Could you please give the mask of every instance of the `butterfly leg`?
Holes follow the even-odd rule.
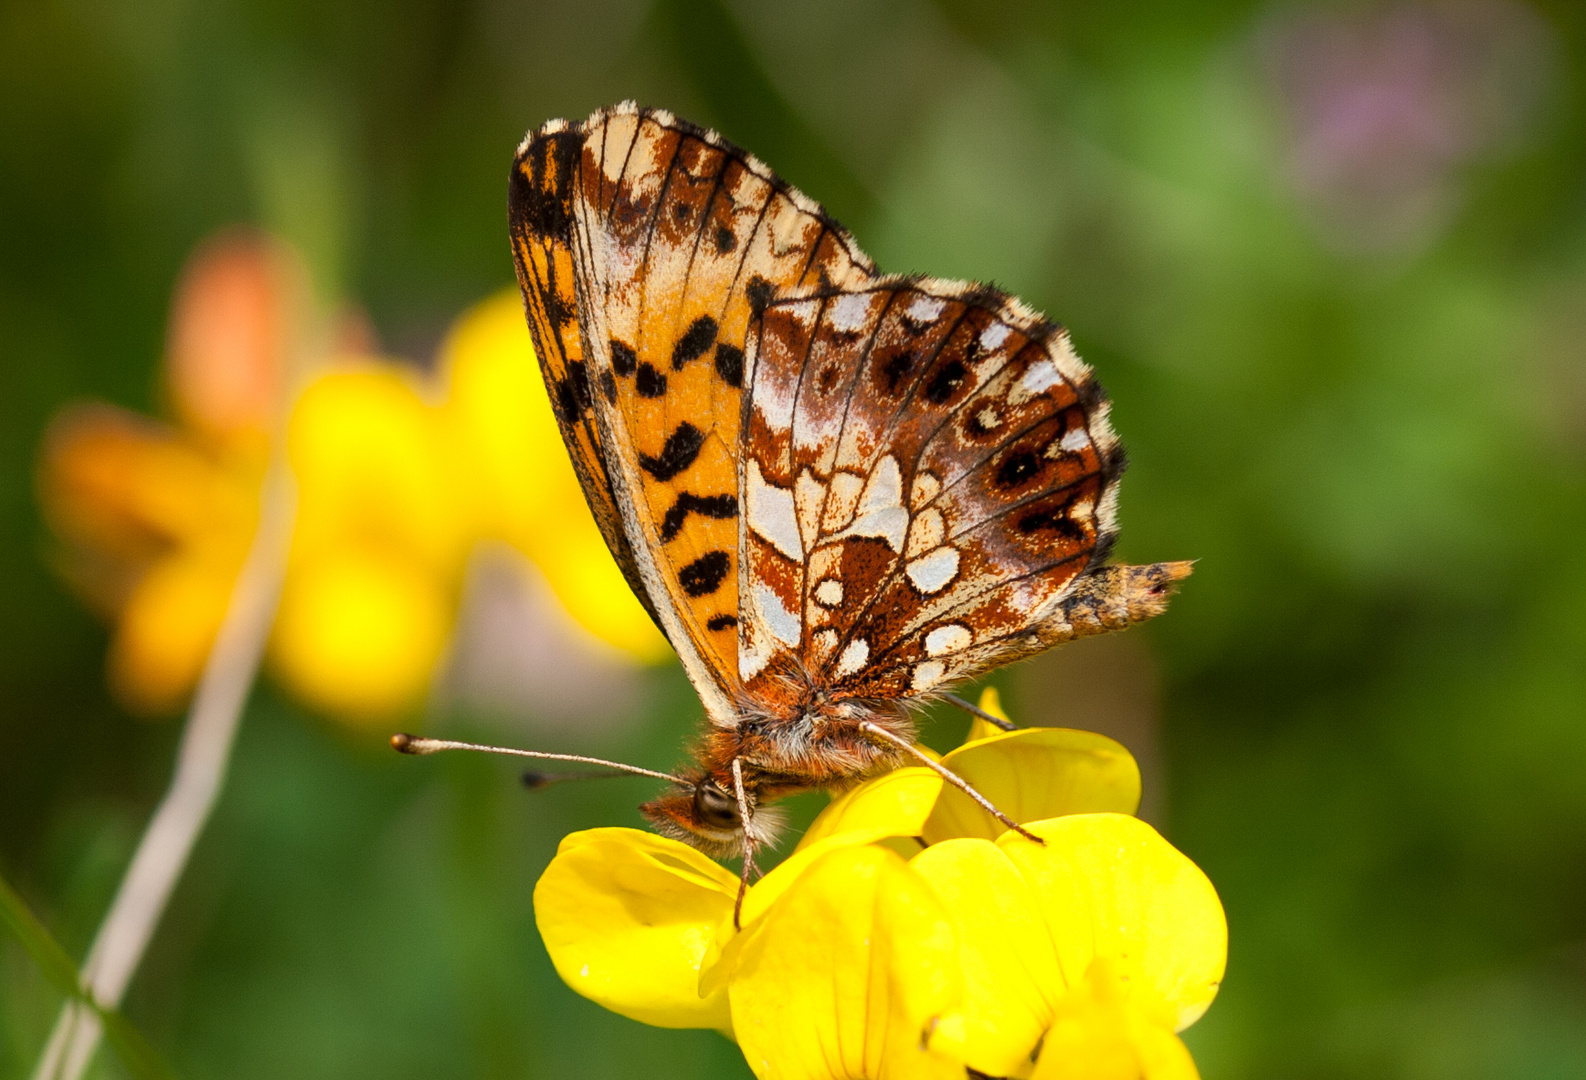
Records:
[[[859,726],[865,733],[895,746],[912,755],[970,797],[979,805],[1005,825],[1026,838],[1044,846],[1044,840],[1025,829],[1006,815],[961,777],[918,749],[914,744],[870,721],[860,721]]]
[[[738,807],[743,838],[743,849],[740,884],[734,907],[734,929],[741,929],[741,911],[748,887],[756,869],[754,861],[755,841],[751,832],[750,817],[743,779],[741,759],[735,757],[732,761],[734,792]]]

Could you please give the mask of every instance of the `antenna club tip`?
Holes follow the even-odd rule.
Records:
[[[418,740],[408,734],[399,732],[392,735],[389,740],[391,747],[399,753],[410,754],[415,754],[420,752],[415,744]]]

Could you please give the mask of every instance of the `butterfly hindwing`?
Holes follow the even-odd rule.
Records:
[[[1107,402],[1061,330],[997,290],[949,282],[893,278],[846,290],[809,290],[768,307],[752,336],[753,367],[743,465],[746,616],[740,643],[740,674],[748,686],[779,675],[778,655],[795,656],[808,679],[846,695],[889,698],[913,696],[1019,655],[1024,634],[1052,610],[1111,544],[1121,452],[1106,420]]]
[[[555,121],[524,142],[514,166],[513,223],[519,271],[547,378],[557,396],[562,430],[609,544],[671,640],[713,717],[725,723],[733,710],[737,667],[739,508],[737,462],[747,333],[752,317],[775,297],[806,283],[852,288],[873,277],[874,268],[843,229],[754,158],[708,131],[631,103],[598,112],[578,126]]]

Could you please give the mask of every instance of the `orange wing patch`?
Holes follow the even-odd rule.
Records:
[[[525,142],[514,165],[513,226],[520,276],[546,373],[565,409],[562,431],[575,460],[588,460],[579,473],[607,540],[668,634],[713,717],[728,724],[737,689],[739,596],[739,441],[742,389],[747,380],[745,342],[751,319],[782,291],[807,283],[854,287],[873,277],[873,266],[842,228],[758,161],[715,135],[660,112],[624,104],[572,127],[556,121]]]

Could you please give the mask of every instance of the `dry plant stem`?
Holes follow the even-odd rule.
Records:
[[[229,601],[227,610],[195,692],[178,751],[173,779],[144,834],[80,972],[84,989],[102,1008],[118,1008],[222,786],[239,721],[262,656],[279,599],[295,517],[295,489],[284,461],[274,461],[262,485],[259,526]],[[66,1002],[32,1080],[79,1080],[91,1061],[102,1034],[99,1017],[81,1001]]]
[[[863,721],[858,726],[866,733],[902,749],[917,758],[971,798],[980,806],[1009,828],[1030,840],[1044,846],[1044,840],[1026,830],[1000,810],[965,780],[905,740],[868,721]]]

